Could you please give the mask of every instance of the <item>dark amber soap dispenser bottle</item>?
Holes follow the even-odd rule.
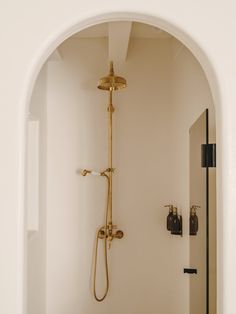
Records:
[[[169,208],[169,213],[167,217],[166,226],[167,224],[167,230],[170,231],[171,231],[172,227],[173,219],[173,210],[174,206],[172,205],[166,205],[164,206]]]
[[[182,237],[182,215],[180,215],[179,216],[177,207],[173,207],[173,219],[172,223],[171,234],[176,235],[181,235]]]
[[[192,236],[196,236],[198,231],[199,226],[198,217],[196,213],[197,208],[201,208],[199,207],[201,206],[193,205],[192,206],[190,209],[189,227],[189,234]]]

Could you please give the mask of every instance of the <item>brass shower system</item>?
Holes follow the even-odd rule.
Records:
[[[107,179],[107,201],[106,206],[105,225],[98,229],[96,237],[95,254],[93,280],[93,291],[95,299],[99,302],[103,301],[106,297],[109,289],[109,277],[108,254],[108,249],[110,249],[112,241],[115,238],[120,239],[124,237],[123,231],[117,229],[112,220],[112,184],[113,174],[115,170],[113,167],[113,161],[112,154],[113,150],[112,125],[112,116],[115,110],[113,106],[112,101],[113,91],[119,90],[125,88],[127,85],[125,79],[114,74],[113,63],[114,62],[110,62],[110,70],[109,75],[100,79],[97,87],[102,90],[109,91],[109,104],[107,109],[108,113],[109,122],[108,149],[108,168],[103,171],[99,172],[94,171],[85,169],[80,172],[84,177],[88,174],[101,176]],[[98,249],[99,239],[103,239],[104,243],[105,271],[106,281],[106,285],[104,293],[102,297],[98,297],[96,287],[97,269]]]

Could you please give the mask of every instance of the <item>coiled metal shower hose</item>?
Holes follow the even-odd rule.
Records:
[[[100,228],[97,233],[96,238],[95,252],[94,263],[94,268],[93,287],[93,291],[95,299],[99,302],[103,301],[106,297],[109,289],[109,278],[108,257],[107,251],[108,247],[107,243],[108,225],[108,220],[110,204],[110,179],[108,175],[104,172],[100,175],[106,177],[108,186],[107,189],[107,203],[106,210],[105,223],[105,227]],[[104,248],[105,266],[106,286],[105,291],[102,297],[100,299],[97,295],[96,287],[97,271],[98,252],[99,234],[99,233],[104,230],[105,230],[104,243]]]

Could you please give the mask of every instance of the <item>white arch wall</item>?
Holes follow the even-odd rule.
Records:
[[[236,150],[234,136],[236,127],[234,122],[235,112],[235,55],[236,47],[233,39],[235,35],[235,5],[233,1],[219,2],[205,1],[191,2],[184,0],[174,3],[170,0],[148,1],[141,3],[121,1],[114,3],[103,0],[99,2],[99,10],[94,3],[78,1],[47,1],[36,4],[25,0],[20,2],[10,1],[2,5],[1,16],[1,43],[3,48],[1,52],[1,127],[0,138],[2,146],[1,157],[2,170],[1,175],[1,202],[2,216],[0,228],[1,232],[1,265],[0,269],[1,281],[0,286],[3,296],[0,302],[0,308],[2,312],[12,314],[21,313],[22,307],[22,239],[23,181],[24,121],[25,111],[24,107],[30,96],[27,92],[45,58],[62,39],[73,24],[80,23],[80,27],[87,18],[110,12],[110,17],[115,16],[115,12],[134,12],[154,16],[149,21],[154,22],[172,32],[186,43],[200,59],[208,75],[217,107],[218,137],[220,141],[218,153],[218,171],[222,180],[219,184],[219,201],[220,209],[218,213],[219,257],[219,313],[234,313],[234,299],[235,277],[234,268],[236,257],[234,253],[235,231],[234,227],[235,215],[234,206],[236,198],[235,193],[235,181],[236,169],[234,161],[236,156]],[[211,63],[217,78],[216,82],[211,66],[201,51],[204,51]],[[220,85],[220,96],[216,87]]]

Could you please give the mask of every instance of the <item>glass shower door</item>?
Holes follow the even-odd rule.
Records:
[[[215,246],[216,242],[215,235],[215,218],[216,214],[215,209],[215,191],[216,187],[215,180],[215,168],[215,144],[209,144],[209,132],[208,109],[203,113],[192,126],[189,131],[190,141],[190,209],[189,233],[190,235],[190,266],[196,273],[190,275],[190,314],[215,314],[215,305],[216,301],[215,292],[215,278],[216,254]]]

